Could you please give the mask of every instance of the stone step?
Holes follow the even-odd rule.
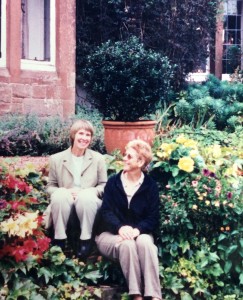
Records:
[[[113,286],[101,286],[101,299],[104,300],[121,300],[122,296],[122,294],[126,292],[123,288],[117,286],[111,287]]]

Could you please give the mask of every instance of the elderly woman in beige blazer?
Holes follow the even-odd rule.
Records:
[[[67,225],[71,210],[74,205],[80,223],[81,234],[78,250],[78,257],[85,258],[89,253],[91,246],[92,229],[96,214],[102,203],[101,199],[107,179],[107,172],[104,157],[99,153],[88,148],[91,142],[94,132],[93,126],[89,121],[83,120],[77,120],[71,127],[70,131],[71,147],[66,150],[51,156],[49,162],[49,178],[47,186],[47,191],[50,195],[50,203],[49,207],[54,230],[54,244],[60,246],[63,250],[67,236],[66,233]]]

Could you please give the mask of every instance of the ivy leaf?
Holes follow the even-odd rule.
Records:
[[[213,261],[218,261],[219,260],[219,256],[214,252],[211,252],[209,255],[210,260]]]
[[[239,277],[240,283],[242,286],[243,284],[243,273],[241,273]]]
[[[182,300],[192,300],[194,299],[190,296],[191,295],[186,292],[182,292],[180,293],[181,299]]]
[[[90,280],[94,283],[97,283],[97,279],[102,277],[102,273],[101,275],[100,273],[97,269],[97,271],[93,271],[89,272],[84,275],[85,278]]]
[[[190,245],[188,241],[181,241],[179,246],[182,248],[182,252],[184,253],[188,250],[190,250]]]
[[[227,256],[228,256],[234,252],[237,248],[237,245],[233,245],[229,247],[226,251]]]
[[[40,268],[38,273],[38,277],[41,277],[43,275],[45,279],[45,281],[47,284],[52,277],[53,279],[53,273],[49,270],[44,267]]]
[[[216,277],[220,276],[223,272],[222,268],[221,268],[220,264],[217,263],[213,265],[208,271],[209,274],[211,274]]]
[[[177,166],[172,166],[171,170],[172,172],[172,176],[175,177],[179,174],[179,170]]]
[[[229,273],[229,272],[232,267],[232,262],[230,261],[226,261],[224,268],[224,271],[226,274]]]
[[[218,241],[224,240],[226,237],[226,235],[224,234],[220,234],[220,237],[219,235]]]

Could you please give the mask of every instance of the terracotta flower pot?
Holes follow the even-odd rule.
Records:
[[[102,121],[104,128],[104,140],[107,153],[111,154],[114,150],[119,149],[124,154],[125,147],[128,142],[134,139],[141,139],[147,142],[152,146],[154,140],[155,134],[155,127],[156,121],[141,121],[133,122],[111,121]]]

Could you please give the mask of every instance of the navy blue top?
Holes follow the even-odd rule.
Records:
[[[110,177],[105,187],[101,209],[102,226],[99,228],[101,232],[107,231],[117,235],[121,226],[128,225],[138,229],[139,229],[140,233],[154,233],[159,224],[159,193],[157,185],[153,179],[146,174],[145,173],[144,181],[132,198],[129,205],[121,180],[121,172]]]

